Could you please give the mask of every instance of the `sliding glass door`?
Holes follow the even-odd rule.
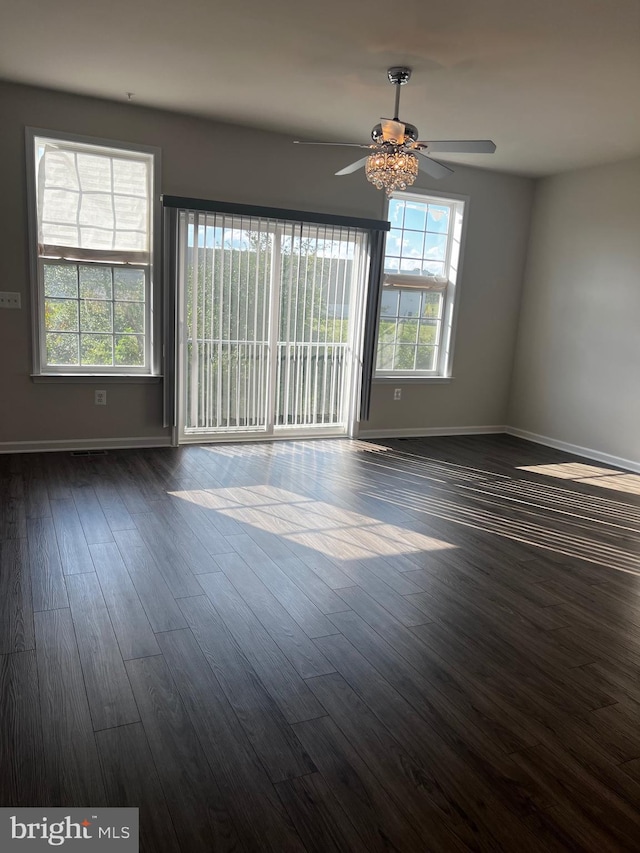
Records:
[[[182,212],[179,227],[178,324],[180,332],[179,358],[180,436],[183,441],[238,435],[345,435],[354,414],[362,324],[364,284],[368,268],[367,233],[356,229],[219,214]]]

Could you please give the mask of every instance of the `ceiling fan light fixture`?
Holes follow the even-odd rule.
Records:
[[[365,166],[366,177],[377,189],[384,190],[389,197],[395,190],[404,190],[413,184],[418,174],[419,168],[419,161],[417,156],[411,152],[402,149],[386,150],[382,149],[374,152],[367,159]]]

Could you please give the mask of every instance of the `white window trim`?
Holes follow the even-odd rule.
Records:
[[[389,201],[395,199],[415,201],[434,199],[450,202],[463,208],[459,253],[455,281],[450,280],[444,285],[431,289],[441,289],[445,295],[445,301],[441,323],[441,332],[442,340],[439,347],[438,363],[434,371],[374,370],[373,382],[379,383],[396,382],[448,383],[453,380],[453,358],[461,289],[467,230],[470,208],[470,196],[422,189],[414,191],[396,192],[387,200],[385,212],[388,219]],[[403,275],[383,274],[383,286],[385,279],[396,280],[401,288]],[[449,240],[446,259],[446,269],[450,267],[452,245],[453,241]],[[433,282],[433,278],[425,276],[424,280],[428,288],[428,282]],[[380,287],[380,299],[382,299],[383,287]],[[378,329],[379,325],[380,304],[378,310]],[[376,339],[376,359],[378,343]],[[414,277],[419,281],[420,277]],[[412,285],[418,289],[418,285]]]
[[[31,301],[32,345],[32,379],[84,381],[93,377],[141,381],[158,379],[161,372],[161,281],[162,269],[161,246],[161,208],[160,197],[161,151],[158,147],[26,126],[25,136],[27,173],[26,177]],[[38,230],[37,191],[35,167],[35,139],[39,137],[150,155],[153,163],[153,173],[151,191],[151,222],[150,271],[147,296],[149,303],[148,316],[149,320],[145,335],[145,342],[147,366],[143,369],[113,366],[104,371],[95,366],[85,367],[74,365],[53,368],[48,366],[43,356],[44,338],[44,286],[41,260],[38,253]]]

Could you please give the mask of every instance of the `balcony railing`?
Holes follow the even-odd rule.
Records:
[[[187,373],[186,432],[263,431],[267,428],[267,394],[269,363],[268,344],[262,341],[202,339],[187,341],[186,364]],[[345,373],[347,343],[315,342],[277,342],[274,384],[274,427],[283,429],[301,427],[337,427],[344,424],[345,414],[341,411],[342,389]]]

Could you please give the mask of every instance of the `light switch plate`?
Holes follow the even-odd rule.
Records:
[[[0,308],[21,309],[21,294],[18,292],[0,292]]]

